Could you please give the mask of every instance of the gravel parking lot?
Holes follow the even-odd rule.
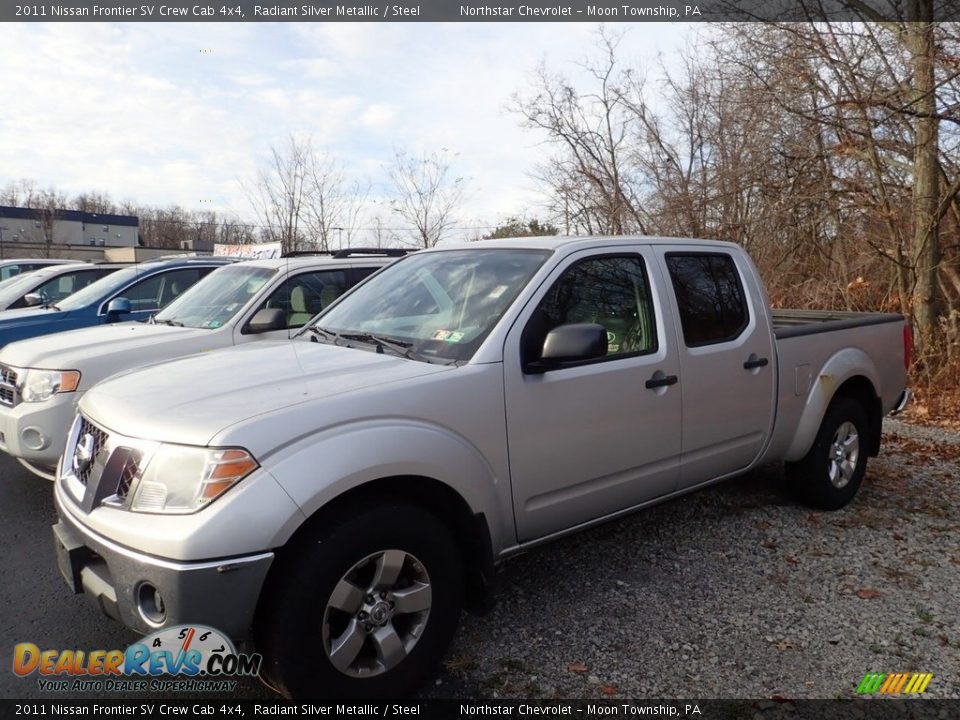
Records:
[[[500,570],[498,604],[487,617],[466,617],[444,668],[424,697],[532,697],[818,698],[851,697],[864,672],[932,672],[927,696],[960,699],[960,435],[888,421],[884,454],[871,462],[865,485],[852,507],[830,514],[809,511],[790,500],[782,486],[782,469],[772,467],[543,548],[509,562]],[[4,457],[0,462],[3,546],[8,550],[0,560],[0,627],[9,644],[30,640],[48,648],[122,648],[135,638],[94,610],[82,597],[71,597],[57,574],[48,529],[53,517],[48,488]],[[33,680],[21,680],[8,672],[0,674],[0,692],[5,697],[43,697]],[[261,686],[247,682],[236,694],[243,697],[270,697]]]
[[[819,698],[852,697],[865,672],[924,671],[935,675],[926,693],[936,697],[960,698],[960,435],[887,421],[885,451],[870,463],[866,482],[853,505],[837,513],[813,512],[794,503],[783,489],[782,468],[771,467],[533,552],[508,564],[500,574],[499,604],[488,618],[468,618],[447,664],[458,694],[510,697],[608,697]],[[430,692],[438,696],[449,694],[441,684]]]

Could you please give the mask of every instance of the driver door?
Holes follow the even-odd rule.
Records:
[[[667,332],[661,303],[663,279],[648,246],[631,246],[613,253],[579,252],[560,265],[519,317],[506,341],[503,364],[510,468],[518,540],[523,543],[620,511],[674,491],[678,480],[681,439],[681,400],[678,386],[669,382],[680,374],[675,334]],[[524,371],[525,361],[537,359],[547,332],[560,324],[597,322],[607,329],[607,356],[538,374]]]

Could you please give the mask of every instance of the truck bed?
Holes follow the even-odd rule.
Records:
[[[773,329],[776,339],[783,339],[888,323],[903,322],[904,317],[896,313],[883,313],[786,309],[773,309],[772,314]]]

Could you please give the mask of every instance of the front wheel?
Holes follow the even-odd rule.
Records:
[[[860,403],[850,397],[837,397],[829,406],[812,447],[804,458],[796,463],[788,465],[788,476],[791,484],[802,499],[812,506],[826,510],[835,510],[846,506],[856,495],[865,473],[867,458],[867,449],[870,445],[869,425],[866,411]]]
[[[274,570],[255,628],[257,647],[264,655],[267,678],[288,697],[388,698],[405,696],[418,688],[431,674],[450,643],[459,620],[464,590],[462,560],[453,536],[444,523],[422,508],[400,503],[387,503],[351,515],[332,525],[309,532],[288,549]]]

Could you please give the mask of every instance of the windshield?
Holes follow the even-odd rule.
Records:
[[[146,272],[141,266],[134,265],[113,272],[57,303],[57,307],[63,310],[72,310],[82,308],[97,301],[121,288]]]
[[[257,294],[275,273],[276,269],[251,266],[240,264],[225,267],[217,270],[182,294],[154,318],[155,322],[172,324],[193,328],[215,329],[221,327],[237,314],[253,296]]]
[[[378,273],[318,318],[312,337],[341,344],[364,343],[381,352],[387,347],[400,345],[407,350],[406,355],[417,360],[460,361],[469,360],[509,306],[550,253],[545,251],[500,249],[436,251],[408,256]]]

